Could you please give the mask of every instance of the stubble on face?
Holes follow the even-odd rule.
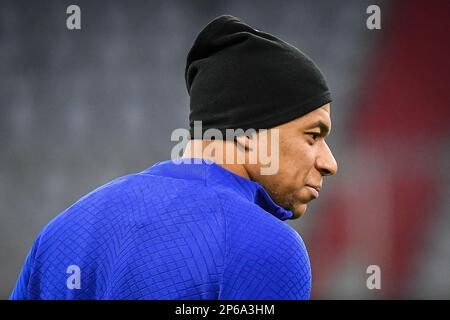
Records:
[[[326,105],[304,116],[284,124],[277,127],[280,131],[279,152],[279,162],[280,166],[277,174],[270,176],[265,176],[258,174],[259,167],[257,165],[247,168],[252,179],[262,185],[269,194],[273,201],[285,209],[294,212],[292,219],[300,218],[305,212],[307,208],[307,204],[314,199],[308,186],[306,185],[315,184],[313,185],[321,184],[322,177],[319,171],[315,167],[315,162],[316,154],[313,147],[311,147],[309,139],[305,132],[305,128],[319,119],[325,120],[331,122],[329,118],[329,105]]]

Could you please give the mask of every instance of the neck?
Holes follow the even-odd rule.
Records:
[[[199,158],[211,160],[221,167],[247,179],[251,180],[247,170],[243,164],[238,163],[238,161],[231,161],[234,163],[229,163],[225,161],[227,152],[232,152],[233,160],[240,156],[245,156],[244,151],[240,150],[233,142],[229,141],[216,140],[212,141],[208,140],[198,140],[194,139],[189,141],[181,158]]]

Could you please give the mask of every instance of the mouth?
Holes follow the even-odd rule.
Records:
[[[319,198],[319,196],[321,188],[320,186],[316,186],[306,185],[306,186],[309,190],[314,198]]]

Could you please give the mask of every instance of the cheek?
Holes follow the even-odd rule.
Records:
[[[259,175],[256,171],[254,177],[257,177],[257,181],[269,192],[273,200],[281,205],[291,205],[296,204],[301,205],[308,197],[308,191],[304,188],[309,173],[314,166],[313,147],[308,144],[302,137],[293,139],[280,139],[279,148],[279,169],[277,174],[269,176]],[[256,170],[257,166],[251,168]]]
[[[299,139],[292,140],[299,142],[285,141],[280,142],[280,171],[284,170],[283,171],[286,181],[295,181],[297,184],[301,182],[305,182],[305,179],[309,172],[314,166],[314,152],[313,147],[309,145],[306,141]]]

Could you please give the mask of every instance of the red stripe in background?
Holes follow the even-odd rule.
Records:
[[[357,143],[352,137],[352,149],[356,158],[365,159],[359,155],[369,152],[379,156],[378,162],[367,164],[367,171],[376,172],[381,178],[374,180],[372,197],[365,195],[362,200],[345,193],[345,186],[336,189],[340,192],[330,196],[328,202],[321,211],[312,237],[308,242],[313,272],[313,298],[319,298],[328,294],[331,285],[338,277],[340,259],[353,251],[353,257],[362,257],[362,263],[380,265],[382,273],[382,289],[379,293],[380,297],[406,297],[411,294],[408,289],[415,287],[417,262],[430,224],[440,206],[436,202],[439,198],[439,157],[442,151],[441,146],[448,140],[450,125],[450,59],[449,55],[450,1],[414,1],[397,1],[388,24],[382,19],[382,31],[385,37],[383,45],[373,53],[374,63],[363,87],[364,93],[360,103],[355,108],[352,131]],[[385,219],[387,223],[373,224],[373,213],[381,201],[390,205],[380,208],[380,219]],[[372,235],[371,241],[366,239],[358,243],[358,236],[365,231]],[[377,235],[389,240],[388,245],[377,247]],[[361,269],[355,279],[366,279],[365,269]],[[357,285],[359,292],[366,293],[365,282]],[[374,247],[384,252],[372,252]],[[365,205],[369,210],[360,210]],[[356,177],[343,177],[350,180]],[[356,228],[367,228],[362,231]]]

